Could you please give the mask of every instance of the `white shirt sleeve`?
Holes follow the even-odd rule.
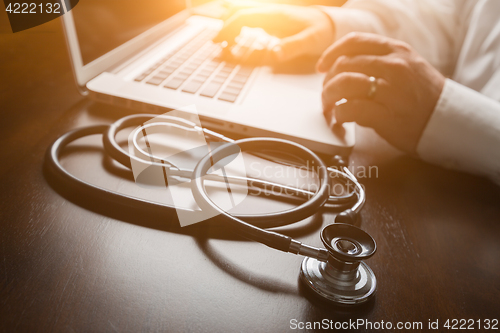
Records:
[[[462,0],[349,0],[341,7],[330,7],[324,6],[320,8],[331,17],[336,26],[336,40],[352,31],[376,33],[401,40],[411,44],[414,49],[445,75],[451,75],[456,54],[458,15],[462,4]]]
[[[423,133],[416,151],[423,160],[451,168],[487,176],[496,182],[500,184],[500,102],[499,102],[454,81],[447,79],[436,107]]]

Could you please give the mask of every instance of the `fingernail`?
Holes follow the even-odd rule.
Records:
[[[336,102],[335,101],[335,106],[339,106],[343,104],[347,103],[347,99],[343,98],[342,99]]]

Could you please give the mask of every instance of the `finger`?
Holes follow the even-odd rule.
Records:
[[[272,50],[275,55],[276,60],[281,61],[287,61],[302,55],[307,54],[313,49],[314,39],[312,35],[314,32],[312,28],[307,28],[294,35],[287,37],[281,39],[279,44]]]
[[[370,99],[376,102],[387,105],[387,102],[390,97],[390,90],[388,82],[383,79],[378,78],[375,83],[370,82],[369,76],[361,73],[348,72],[344,72],[331,79],[324,87],[322,94],[323,110],[327,110],[332,108],[336,102],[344,98],[348,100],[355,99]],[[373,96],[368,97],[374,83],[376,91]]]
[[[362,73],[368,76],[374,76],[374,77],[387,79],[388,69],[387,71],[388,62],[383,56],[363,55],[356,56],[342,56],[338,57],[334,64],[327,73],[323,82],[323,87],[334,77],[345,72],[351,72]]]
[[[339,56],[344,55],[352,56],[365,54],[368,55],[384,55],[390,53],[394,50],[394,41],[387,37],[374,34],[364,33],[350,33],[340,39],[330,46],[322,55],[317,64],[317,70],[320,72],[325,72],[330,68]]]
[[[371,127],[376,129],[378,127],[388,118],[388,111],[386,107],[374,101],[357,99],[353,99],[337,106],[333,110],[333,115],[337,124],[342,124],[346,122],[355,122],[360,125],[366,127]]]

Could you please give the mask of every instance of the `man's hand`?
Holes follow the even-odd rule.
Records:
[[[414,154],[423,131],[437,103],[445,82],[444,76],[404,42],[373,34],[363,33],[352,33],[340,39],[328,48],[317,63],[317,70],[324,72],[328,71],[324,83],[322,97],[325,116],[330,123],[356,122],[362,126],[372,127],[380,135],[397,148]],[[372,86],[370,75],[376,78],[376,93],[369,96]],[[343,98],[348,100],[344,103],[335,103]]]
[[[334,27],[332,22],[328,16],[317,8],[288,5],[269,5],[260,7],[239,10],[226,21],[224,26],[217,36],[214,38],[214,42],[219,42],[226,41],[231,45],[239,34],[243,26],[263,28],[269,34],[281,38],[280,44],[272,50],[277,61],[286,61],[302,55],[319,56],[334,41]]]

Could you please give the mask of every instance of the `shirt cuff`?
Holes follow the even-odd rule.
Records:
[[[440,97],[424,131],[417,147],[417,153],[423,160],[449,168],[455,169],[477,174],[485,175],[500,184],[500,103],[454,81],[447,79]]]
[[[378,17],[374,14],[368,11],[364,10],[342,7],[316,6],[330,16],[335,25],[336,33],[335,40],[337,40],[349,33],[354,31],[376,33],[383,30],[383,26]]]

